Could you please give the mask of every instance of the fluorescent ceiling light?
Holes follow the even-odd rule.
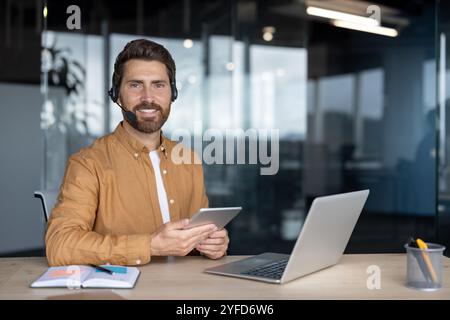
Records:
[[[368,26],[354,23],[350,23],[346,21],[336,20],[331,22],[333,23],[332,24],[337,27],[345,28],[355,30],[372,33],[383,35],[391,37],[396,37],[398,34],[397,30],[390,28],[378,26]]]
[[[307,14],[315,16],[337,20],[345,21],[353,23],[365,25],[370,26],[378,26],[379,22],[375,19],[346,13],[338,11],[330,10],[311,6],[306,9]]]

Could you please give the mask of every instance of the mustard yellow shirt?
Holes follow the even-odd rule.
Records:
[[[149,263],[151,259],[151,239],[150,234],[163,224],[158,198],[154,169],[149,156],[150,150],[128,133],[121,122],[113,133],[98,139],[88,148],[84,148],[69,158],[57,202],[50,216],[45,238],[47,259],[50,266],[78,264],[100,264],[137,265]],[[201,164],[175,164],[171,159],[171,152],[177,143],[162,136],[162,141],[158,151],[162,179],[167,194],[171,222],[190,217],[202,207],[208,207],[208,199],[205,191],[203,173]],[[196,156],[194,152],[190,150],[192,158]]]

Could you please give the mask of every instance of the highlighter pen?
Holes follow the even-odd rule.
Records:
[[[413,250],[412,249],[411,253],[417,261],[419,266],[426,281],[432,283],[432,279],[430,274],[427,269],[427,267],[425,264],[425,262],[420,252]],[[419,248],[414,238],[410,238],[408,245],[413,248]]]
[[[426,264],[430,274],[434,283],[437,283],[438,281],[436,273],[430,260],[428,254],[424,251],[422,251],[422,256]],[[416,241],[417,244],[420,249],[424,250],[428,249],[428,247],[425,242],[418,238]]]

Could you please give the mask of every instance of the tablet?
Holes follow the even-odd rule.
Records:
[[[189,224],[183,229],[189,229],[198,226],[212,223],[216,225],[219,230],[223,228],[230,221],[242,210],[242,207],[225,207],[221,208],[202,208],[191,218]]]

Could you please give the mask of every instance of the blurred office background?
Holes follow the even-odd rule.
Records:
[[[227,129],[278,129],[280,134],[280,167],[277,175],[260,175],[260,164],[203,164],[210,206],[243,206],[243,211],[229,226],[231,254],[256,254],[265,251],[290,252],[313,199],[318,196],[369,188],[371,193],[347,248],[348,253],[404,252],[403,244],[412,236],[450,245],[450,118],[447,114],[450,94],[450,50],[446,47],[450,36],[450,4],[444,1],[406,0],[397,1],[317,0],[181,0],[162,2],[131,0],[127,2],[59,0],[2,0],[0,4],[0,100],[2,115],[0,119],[0,256],[43,255],[45,223],[39,201],[32,196],[35,189],[59,189],[68,156],[113,130],[122,118],[120,110],[107,97],[115,57],[128,41],[143,37],[155,40],[168,48],[176,60],[179,95],[165,128],[166,136],[179,127],[195,133],[196,126],[204,130],[213,128],[223,132]],[[378,14],[383,29],[359,24],[358,30],[334,17],[323,17],[331,13],[346,13],[365,17]],[[75,11],[66,11],[73,3],[81,9],[81,29],[68,30],[67,20]]]

